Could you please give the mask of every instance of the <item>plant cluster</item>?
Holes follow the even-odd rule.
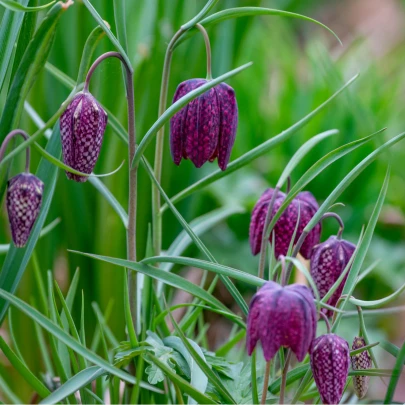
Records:
[[[0,337],[0,348],[13,366],[33,389],[32,402],[49,403],[263,403],[296,403],[307,399],[335,405],[353,391],[360,400],[367,395],[370,377],[390,377],[384,402],[391,403],[404,361],[405,345],[396,353],[397,362],[393,371],[379,368],[374,351],[379,342],[370,342],[362,310],[377,308],[394,300],[404,290],[405,284],[389,296],[376,301],[362,301],[353,295],[374,231],[387,192],[390,174],[389,167],[369,222],[354,244],[342,238],[344,222],[332,209],[342,193],[362,171],[384,152],[405,137],[404,132],[383,143],[356,165],[338,184],[321,205],[307,189],[309,183],[335,162],[374,139],[381,131],[338,147],[315,162],[295,184],[291,184],[291,173],[316,144],[337,134],[338,130],[329,130],[315,136],[301,146],[291,158],[275,186],[264,191],[252,212],[249,234],[252,255],[259,255],[257,276],[220,264],[173,204],[248,164],[300,129],[352,83],[354,78],[311,113],[285,131],[230,162],[238,125],[237,95],[225,81],[249,67],[249,63],[213,79],[211,71],[211,48],[206,26],[240,16],[273,15],[303,19],[329,29],[319,22],[298,14],[256,7],[244,7],[211,12],[218,0],[209,0],[200,13],[179,28],[168,45],[163,70],[158,119],[141,139],[136,137],[133,68],[126,52],[125,16],[120,13],[118,40],[88,0],[83,2],[99,25],[90,35],[85,46],[77,80],[68,98],[49,121],[31,136],[18,128],[25,99],[38,73],[45,64],[59,19],[73,5],[70,1],[30,7],[11,0],[0,2],[11,11],[35,12],[51,7],[28,43],[15,75],[0,122],[3,133],[0,160],[4,181],[13,156],[26,149],[26,171],[8,180],[6,202],[13,242],[0,275],[0,317],[3,322],[10,304],[34,320],[42,355],[52,372],[38,377],[31,372],[22,357],[12,331],[12,310],[7,313],[13,346]],[[36,262],[35,269],[40,301],[29,305],[14,295],[21,274],[8,274],[9,261],[21,260],[23,272],[40,235],[51,202],[58,168],[65,170],[68,179],[81,183],[92,181],[121,217],[127,233],[127,259],[73,251],[124,269],[123,293],[127,340],[120,343],[109,328],[105,317],[95,304],[99,324],[90,348],[86,341],[83,303],[80,327],[73,320],[72,311],[79,275],[77,271],[65,298],[50,271],[45,284]],[[107,124],[128,144],[128,207],[125,211],[93,172],[101,149]],[[108,58],[118,59],[122,63],[128,110],[127,131],[89,91],[91,77],[98,66]],[[167,108],[168,88],[172,54],[180,43],[198,32],[204,38],[207,56],[207,79],[189,79],[178,85],[171,105]],[[170,153],[175,164],[188,159],[197,168],[217,159],[219,168],[172,198],[168,197],[160,183],[162,173],[165,126],[170,121]],[[211,311],[229,319],[235,325],[232,334],[215,353],[204,347],[203,311]],[[152,215],[149,235],[136,235],[138,190],[137,176],[140,165],[148,173],[152,184]],[[162,214],[169,209],[184,229],[173,248],[165,253],[162,249]],[[351,346],[338,332],[349,303],[358,309],[359,329]],[[205,270],[199,286],[172,271],[174,265],[190,266]],[[218,282],[222,282],[239,308],[236,314],[212,294]],[[195,297],[191,303],[169,306],[169,287],[185,291]],[[117,50],[103,54],[91,64],[95,45],[105,34]],[[340,224],[338,233],[321,242],[321,222],[332,217]],[[44,156],[36,175],[29,173],[31,146]],[[232,279],[258,289],[248,305]],[[191,240],[206,259],[180,256]],[[143,260],[136,248],[138,236],[149,239]],[[8,142],[19,134],[25,141],[6,155]],[[153,168],[144,153],[154,139],[156,147]],[[35,142],[53,127],[46,150]],[[303,273],[306,285],[290,281],[294,271]],[[171,313],[182,306],[188,309],[179,323]],[[241,362],[231,361],[229,354],[247,351]],[[318,326],[324,322],[327,330],[325,334],[318,333]],[[49,349],[45,343],[43,329],[48,333]],[[238,345],[246,337],[246,346]],[[216,276],[208,281],[209,272]]]

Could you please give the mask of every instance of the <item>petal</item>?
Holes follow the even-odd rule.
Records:
[[[41,207],[43,190],[44,185],[42,181],[34,175],[24,173],[14,177],[8,182],[7,199],[6,203],[13,241],[16,247],[24,247],[30,235],[33,226],[38,216]]]
[[[74,159],[73,148],[73,116],[76,109],[83,97],[83,92],[78,92],[61,116],[59,125],[60,125],[61,142],[62,146],[63,158],[64,163],[72,167]]]
[[[185,117],[183,131],[185,146],[185,151],[187,156],[194,164],[198,168],[208,161],[214,153],[218,145],[219,125],[219,107],[217,95],[214,89],[210,89],[202,95],[190,102]]]
[[[229,161],[233,145],[235,140],[238,122],[238,108],[234,90],[228,85],[224,83],[220,83],[215,89],[217,93],[219,102],[220,114],[219,144],[218,149],[218,164],[221,170],[225,170]]]
[[[184,133],[183,135],[184,120],[187,113],[188,105],[184,107],[172,117],[170,121],[170,146],[172,158],[175,164],[179,165],[181,161],[183,156],[184,146]],[[174,103],[191,91],[199,87],[204,84],[207,80],[199,79],[193,79],[181,83],[177,88],[173,99],[173,103]]]

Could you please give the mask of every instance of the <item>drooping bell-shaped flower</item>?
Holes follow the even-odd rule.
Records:
[[[371,368],[372,366],[371,356],[367,350],[362,352],[352,356],[351,357],[352,370],[366,370]],[[354,390],[358,398],[360,399],[364,398],[368,390],[369,384],[370,376],[359,376],[355,375],[357,376],[353,376],[353,384]],[[355,337],[352,346],[352,350],[357,350],[367,345],[363,337]]]
[[[323,298],[340,276],[349,262],[357,246],[345,240],[335,236],[331,236],[326,241],[319,244],[313,248],[310,261],[310,273],[318,289],[321,298]],[[347,277],[346,276],[335,292],[326,303],[334,307],[342,293]],[[333,315],[333,311],[322,309],[329,317]]]
[[[260,340],[263,350],[265,360],[270,361],[281,347],[289,347],[295,354],[298,360],[302,361],[309,350],[310,346],[316,335],[316,321],[317,315],[312,293],[308,286],[295,284],[283,287],[274,282],[270,281],[265,284],[253,297],[250,305],[247,323],[247,346],[248,354],[251,355],[258,341]]]
[[[286,256],[299,218],[299,223],[294,243],[297,242],[304,229],[316,212],[319,207],[315,198],[310,192],[300,192],[283,213],[276,223],[273,230],[275,237],[275,244],[274,248],[276,259],[281,255]],[[265,220],[271,199],[274,193],[274,189],[270,188],[264,192],[254,207],[251,218],[249,234],[251,248],[253,255],[257,255],[260,251],[262,237]],[[319,222],[308,234],[299,252],[308,260],[313,246],[320,242],[321,225]],[[273,207],[271,218],[273,218],[285,199],[286,194],[280,191],[277,194]],[[268,240],[272,242],[272,235]]]
[[[106,112],[92,95],[88,91],[84,91],[76,94],[76,95],[60,118],[60,127],[63,157],[64,163],[76,170],[85,173],[91,174],[98,159],[108,118]],[[88,177],[76,175],[69,172],[65,172],[68,178],[78,182],[85,182]]]
[[[221,83],[190,102],[172,117],[170,124],[170,144],[172,157],[175,164],[179,165],[183,157],[191,160],[198,169],[208,161],[212,162],[217,158],[220,169],[225,170],[229,161],[236,134],[238,119],[238,109],[234,91],[230,86],[225,83]],[[173,103],[191,91],[205,84],[208,80],[200,79],[192,79],[184,82],[179,85],[174,96]]]
[[[323,404],[339,404],[348,376],[350,362],[349,347],[348,343],[342,338],[331,333],[320,336],[313,341],[310,352],[310,358],[311,366],[315,382],[321,397]]]
[[[29,173],[21,173],[8,181],[8,185],[6,203],[13,241],[16,247],[24,247],[27,242],[34,224],[38,216],[41,207],[44,184],[39,178]]]

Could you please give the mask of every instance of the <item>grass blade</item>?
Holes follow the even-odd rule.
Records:
[[[56,0],[51,1],[51,2],[44,5],[32,7],[25,6],[13,0],[0,0],[0,5],[4,6],[7,9],[16,12],[22,11],[25,12],[35,12],[44,10],[48,8],[52,5],[55,4]]]

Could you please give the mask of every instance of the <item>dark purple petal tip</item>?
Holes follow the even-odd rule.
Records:
[[[323,404],[337,404],[340,402],[347,379],[349,370],[350,359],[349,352],[349,345],[344,339],[334,334],[329,333],[321,336],[314,340],[311,347],[310,358],[311,366],[315,382],[321,397]]]
[[[299,218],[299,223],[294,243],[297,242],[305,227],[310,221],[318,209],[318,205],[313,195],[309,192],[302,192],[294,199],[283,213],[274,226],[275,244],[274,248],[276,259],[281,255],[286,256]],[[274,189],[268,189],[262,195],[255,206],[252,214],[249,233],[250,244],[253,255],[257,255],[260,251],[263,229],[266,215],[269,207],[270,202],[274,193]],[[321,230],[321,225],[317,224],[307,236],[300,250],[301,254],[308,260],[312,248],[319,242]],[[286,197],[285,193],[279,191],[275,200],[272,212],[271,218],[273,218]],[[268,240],[272,242],[272,235]]]
[[[9,220],[13,241],[16,247],[24,247],[27,242],[34,224],[38,216],[40,210],[44,185],[42,181],[34,175],[27,173],[22,173],[9,180],[8,185],[6,201]]]
[[[371,356],[367,350],[364,351],[351,357],[352,370],[366,370],[371,368],[372,366]],[[358,398],[360,399],[364,398],[367,393],[369,385],[370,376],[363,376],[357,375],[353,377],[353,384],[354,390]],[[366,340],[362,337],[355,337],[352,346],[352,350],[360,349],[366,345]]]
[[[323,298],[340,276],[349,262],[355,250],[355,245],[343,239],[339,239],[335,236],[331,236],[324,242],[319,244],[313,248],[311,255],[310,269],[311,275],[318,289],[321,298]],[[335,306],[342,293],[347,277],[347,275],[338,288],[330,298],[327,303],[332,306]],[[332,310],[323,310],[330,318],[333,314]]]
[[[260,340],[263,350],[264,357],[266,361],[270,361],[281,347],[289,347],[295,354],[299,361],[303,361],[316,334],[316,309],[310,289],[303,285],[294,284],[286,287],[282,287],[274,282],[267,282],[254,296],[250,304],[247,326],[247,351],[250,356],[258,342]]]
[[[99,155],[108,118],[106,112],[92,95],[87,92],[79,92],[73,99],[63,114],[60,119],[60,127],[63,157],[64,163],[72,168],[81,172],[90,174],[93,170]],[[65,172],[68,178],[78,182],[86,182],[89,177],[76,175],[69,172]]]
[[[175,164],[179,165],[182,158],[189,159],[198,168],[208,161],[212,161],[218,158],[218,163],[221,170],[225,170],[229,161],[230,155],[235,138],[237,126],[237,118],[238,114],[236,98],[233,89],[225,83],[221,83],[190,102],[172,117],[170,124],[170,140],[171,154]],[[177,89],[172,103],[174,103],[191,91],[208,82],[203,79],[191,79],[180,84]]]

